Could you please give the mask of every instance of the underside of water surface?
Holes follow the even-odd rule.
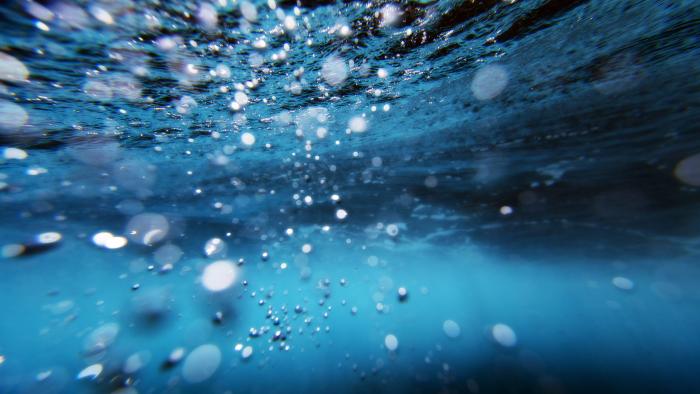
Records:
[[[0,393],[388,393],[700,393],[700,9],[697,1],[537,0],[346,1],[266,0],[9,0],[0,4]]]

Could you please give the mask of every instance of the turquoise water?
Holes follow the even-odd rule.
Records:
[[[634,392],[688,393],[700,390],[697,378],[700,321],[698,188],[700,184],[699,89],[700,15],[694,1],[568,1],[232,2],[119,1],[6,2],[0,8],[0,367],[0,393],[472,392],[547,393]]]

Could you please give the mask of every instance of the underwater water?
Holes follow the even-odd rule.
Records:
[[[696,1],[534,0],[374,1],[10,0],[0,6],[0,393],[681,393],[700,392],[700,132],[700,8]]]

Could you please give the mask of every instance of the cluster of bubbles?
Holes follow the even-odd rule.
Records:
[[[94,104],[107,107],[118,104],[127,108],[152,107],[184,122],[212,104],[194,93],[204,85],[217,84],[215,91],[226,98],[226,131],[211,133],[212,139],[217,139],[230,128],[236,133],[236,146],[221,147],[225,155],[273,149],[269,135],[251,129],[249,121],[256,116],[256,106],[274,106],[279,99],[274,95],[263,96],[259,89],[267,83],[267,76],[278,72],[298,45],[313,46],[315,42],[299,33],[310,26],[309,17],[299,6],[285,11],[273,0],[267,0],[267,9],[255,2],[220,0],[216,2],[200,2],[186,13],[203,31],[213,36],[223,28],[224,14],[235,8],[242,18],[238,21],[241,45],[249,52],[245,66],[223,61],[212,66],[202,54],[211,53],[213,58],[225,58],[234,51],[220,42],[202,43],[171,33],[152,39],[152,45],[163,59],[170,77],[176,81],[169,105],[156,106],[143,81],[150,75],[144,54],[132,54],[130,50],[142,44],[133,40],[126,51],[116,45],[110,51],[110,59],[127,66],[128,72],[111,70],[102,64],[87,72],[78,89]],[[177,231],[170,217],[160,213],[143,211],[155,181],[156,170],[140,159],[122,158],[121,144],[114,139],[99,139],[94,143],[73,143],[66,151],[76,161],[110,175],[114,184],[110,189],[123,188],[133,193],[134,197],[119,204],[117,210],[129,218],[121,234],[98,230],[90,239],[96,247],[109,250],[139,248],[149,250],[162,273],[172,270],[185,253],[174,241]],[[384,102],[369,106],[361,100],[347,116],[335,118],[326,104],[315,104],[302,109],[280,110],[274,117],[260,121],[294,129],[294,136],[303,142],[306,157],[320,162],[320,156],[312,154],[314,144],[345,136],[360,139],[372,133],[378,109],[386,113],[393,107]],[[299,67],[287,75],[288,81],[283,90],[296,98],[318,91],[320,99],[330,104],[340,99],[336,95],[356,77],[379,79],[379,83],[366,92],[374,100],[385,97],[385,87],[401,76],[401,70],[377,66],[375,75],[368,64],[359,64],[341,49],[318,57],[314,70],[318,76],[315,81],[311,70]],[[121,22],[133,16],[130,2],[97,2],[86,7],[59,0],[47,6],[27,0],[25,10],[35,19],[35,27],[46,33],[57,27],[79,30],[86,29],[96,21],[101,29],[118,28]],[[231,295],[233,290],[249,287],[243,275],[243,260],[230,259],[229,246],[221,237],[207,239],[203,249],[205,261],[198,280],[204,290],[212,295]],[[181,375],[186,382],[194,384],[206,381],[219,369],[225,356],[216,344],[206,343],[189,350],[178,346],[167,356],[166,365],[181,364]],[[270,325],[249,328],[249,339],[271,333],[270,343],[275,342],[288,351],[287,337],[294,330],[288,324],[287,309],[264,306],[272,296],[270,292],[250,290],[249,294],[264,309]],[[510,76],[507,66],[495,63],[478,68],[468,86],[474,98],[480,101],[494,100],[506,90]],[[122,328],[117,323],[106,323],[86,335],[83,346],[83,354],[91,360],[105,353],[115,342]],[[4,96],[0,100],[0,134],[21,133],[31,116],[22,105]],[[2,247],[2,257],[11,258],[57,246],[63,237],[59,232],[42,232],[28,242],[7,244]],[[18,58],[0,51],[0,81],[13,85],[30,83],[30,71]],[[404,12],[400,3],[385,3],[375,13],[380,27],[390,32],[401,20]],[[490,328],[491,339],[504,348],[517,346],[516,334],[510,326],[499,322]],[[675,175],[687,184],[698,186],[697,157],[691,157],[678,164]],[[335,189],[329,199],[335,206],[327,218],[346,223],[353,220]],[[311,242],[303,242],[295,264],[302,266],[300,278],[306,280],[311,275],[307,256],[317,252]],[[148,352],[137,352],[126,358],[122,370],[130,375],[143,368],[150,358]],[[349,41],[355,32],[345,20],[339,19],[324,31],[333,37]],[[165,309],[162,293],[141,299],[143,313],[151,316]],[[99,362],[90,364],[77,373],[77,380],[99,380],[107,366]],[[321,279],[316,287],[323,294],[318,303],[324,310],[321,317],[328,318],[332,309],[326,302],[330,295],[330,279]],[[24,161],[30,156],[22,147],[2,147],[3,160]],[[381,231],[392,240],[399,240],[407,231],[404,223],[382,225]],[[312,207],[324,198],[312,192],[298,190],[298,206]],[[441,329],[447,338],[457,340],[461,335],[461,327],[455,320],[444,320]],[[154,33],[164,27],[156,12],[146,10],[143,21]],[[400,352],[397,332],[384,335],[383,345],[392,355]],[[234,349],[244,361],[253,357],[254,346],[237,343]],[[311,327],[313,319],[301,305],[296,305],[292,315],[304,316],[303,324]],[[627,278],[615,277],[612,282],[618,289],[631,290],[634,284]],[[402,303],[409,302],[409,289],[401,285],[394,296]],[[376,296],[376,312],[388,313],[389,309],[382,296]],[[430,175],[423,181],[427,188],[439,186],[437,177]],[[260,24],[271,19],[277,22],[273,29],[261,29]],[[380,156],[371,160],[373,168],[381,168],[384,164]],[[289,260],[273,264],[284,271],[293,263]],[[30,176],[45,173],[40,166],[28,169]],[[273,49],[278,37],[285,37],[291,41]],[[283,233],[291,238],[300,234],[289,226]],[[500,210],[501,215],[512,215],[513,208],[504,205]],[[219,323],[226,317],[225,312],[217,311],[213,320]],[[230,184],[241,190],[246,189],[240,180],[232,179]],[[264,263],[271,259],[266,250],[260,257]],[[301,167],[296,151],[290,161]],[[367,261],[372,267],[379,264],[378,257]],[[354,305],[349,311],[355,316],[359,309]],[[324,330],[319,325],[312,329],[314,333]],[[330,232],[330,226],[323,225],[322,232]],[[340,286],[348,286],[348,280],[341,279]],[[206,194],[198,186],[194,194]],[[130,288],[137,291],[142,286],[137,283]],[[330,142],[337,146],[345,141],[337,140]],[[121,107],[119,113],[126,116],[127,110]],[[361,157],[361,152],[353,152],[353,157]],[[218,160],[225,167],[229,160]]]

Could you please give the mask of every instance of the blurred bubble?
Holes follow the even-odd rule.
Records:
[[[141,160],[136,159],[132,160],[126,160],[115,163],[113,167],[113,179],[117,184],[125,189],[136,193],[138,197],[148,197],[151,193],[150,188],[154,183],[156,178],[154,166]]]
[[[633,289],[634,287],[634,282],[628,278],[617,276],[619,277],[614,277],[612,280],[612,284],[619,289],[628,291]]]
[[[150,246],[162,240],[168,235],[169,227],[168,220],[162,215],[154,213],[142,213],[131,218],[126,227],[126,231],[125,232],[132,241],[145,245]]]
[[[346,62],[342,59],[335,55],[330,55],[324,62],[321,69],[321,73],[324,80],[330,85],[335,86],[340,84],[344,82],[348,75],[348,68]]]
[[[385,347],[390,351],[393,352],[397,350],[399,344],[398,340],[396,336],[392,334],[387,334],[384,340]]]
[[[352,118],[351,118],[348,124],[349,129],[353,132],[357,133],[361,133],[366,131],[367,129],[367,122],[365,118],[361,116],[356,116]]]
[[[3,246],[0,250],[0,255],[4,258],[12,258],[17,257],[21,255],[25,252],[26,248],[23,244],[8,244]]]
[[[254,135],[248,132],[246,132],[241,135],[241,141],[244,145],[248,146],[252,146],[254,144],[256,140]]]
[[[204,252],[207,257],[215,257],[225,255],[227,249],[227,245],[222,239],[218,238],[212,238],[207,241],[204,247]]]
[[[103,365],[98,363],[89,366],[80,371],[76,377],[78,380],[85,379],[95,380],[102,372],[103,370]]]
[[[283,24],[286,31],[294,31],[297,27],[297,22],[294,16],[288,15],[284,18]]]
[[[218,13],[215,7],[208,3],[201,3],[197,13],[197,18],[199,23],[206,29],[210,30],[216,28],[218,21]]]
[[[512,328],[504,324],[500,323],[494,325],[491,330],[491,334],[495,342],[504,347],[510,347],[515,346],[517,342],[517,338],[515,333]]]
[[[97,5],[91,5],[89,8],[89,12],[99,21],[105,24],[110,25],[114,24],[114,20],[112,16],[108,11],[101,7]]]
[[[25,125],[28,119],[28,114],[21,106],[9,101],[0,99],[0,133],[3,131],[13,132]]]
[[[102,100],[106,101],[111,99],[113,95],[112,90],[108,85],[100,81],[90,80],[83,85],[83,90],[88,96],[97,100]]]
[[[21,149],[12,147],[8,147],[3,149],[3,158],[7,160],[23,160],[27,158],[28,156],[27,152]]]
[[[225,290],[233,285],[238,275],[238,266],[227,260],[220,260],[210,264],[205,267],[202,277],[202,283],[205,288],[213,292],[217,292]]]
[[[85,164],[100,166],[112,163],[120,156],[120,147],[118,142],[112,141],[102,138],[93,138],[73,144],[66,149],[66,152],[73,158]]]
[[[90,20],[88,15],[80,6],[65,2],[59,2],[61,1],[52,3],[51,8],[60,21],[67,27],[75,29],[84,29],[89,26]]]
[[[115,341],[120,330],[119,324],[113,323],[107,323],[92,331],[85,339],[83,343],[83,349],[86,355],[94,355],[105,351]]]
[[[53,244],[57,243],[62,239],[62,235],[60,233],[56,232],[45,232],[38,235],[37,234],[36,240],[41,244]]]
[[[25,1],[25,10],[31,15],[36,18],[45,22],[48,22],[54,19],[55,15],[51,10],[40,4],[32,0]]]
[[[218,347],[212,344],[206,344],[198,347],[188,354],[184,362],[182,369],[182,375],[185,381],[189,383],[197,383],[202,382],[210,378],[217,370],[221,361],[221,353]]]
[[[136,100],[141,97],[142,89],[140,82],[131,75],[124,73],[117,73],[108,77],[107,81],[114,95],[130,100]]]
[[[141,351],[133,354],[127,358],[122,369],[124,373],[128,374],[132,374],[143,368],[149,361],[151,357],[149,352],[145,351]]]
[[[113,235],[112,233],[103,231],[104,232],[99,232],[92,236],[92,240],[95,245],[108,249],[118,249],[123,247],[127,245],[127,240],[125,237],[117,236]]]
[[[197,103],[193,97],[189,96],[184,96],[176,103],[176,111],[181,114],[185,114],[190,113],[193,109],[197,107]]]
[[[700,186],[700,153],[690,156],[680,161],[676,166],[674,170],[674,174],[676,178],[685,183],[692,186]]]
[[[176,263],[182,258],[183,252],[179,246],[172,244],[165,244],[155,250],[153,255],[154,259],[158,264],[163,265],[169,264],[172,265]]]
[[[380,11],[381,19],[381,27],[391,26],[395,25],[399,20],[402,14],[402,10],[398,5],[389,3],[391,4],[386,4],[382,7]]]
[[[498,65],[487,65],[476,72],[471,84],[471,89],[475,97],[479,100],[489,100],[498,96],[505,88],[508,82],[508,74],[504,66]]]
[[[310,138],[315,136],[323,139],[327,133],[326,124],[330,118],[330,114],[327,108],[321,107],[310,107],[297,115],[294,120],[296,127],[296,136],[301,137]],[[279,115],[281,121],[288,120],[288,118],[282,119],[285,113]],[[319,136],[319,129],[326,130],[320,133],[323,137]]]
[[[257,9],[255,5],[248,1],[242,1],[240,4],[240,11],[242,15],[247,21],[252,22],[256,22],[258,18],[258,14]]]
[[[446,335],[450,338],[456,338],[460,336],[461,332],[460,326],[454,321],[452,320],[445,320],[443,323],[443,330],[445,334]]]
[[[0,79],[9,82],[19,82],[26,81],[29,76],[29,71],[23,63],[14,57],[1,51],[0,53]]]
[[[348,213],[343,209],[338,209],[336,212],[336,217],[341,220],[345,219],[347,217]]]

